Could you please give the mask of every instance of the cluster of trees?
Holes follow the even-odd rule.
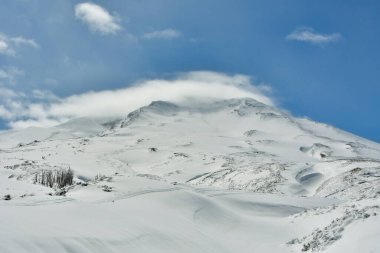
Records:
[[[38,173],[35,174],[34,183],[36,183],[44,185],[53,188],[61,188],[68,185],[72,185],[73,183],[73,179],[74,175],[73,171],[69,168],[68,169],[50,170],[42,170]]]

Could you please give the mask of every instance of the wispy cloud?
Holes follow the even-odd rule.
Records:
[[[34,89],[27,93],[20,91],[7,87],[0,87],[0,119],[7,121],[11,125],[14,120],[22,118],[27,122],[32,121],[36,122],[35,126],[43,126],[48,119],[43,120],[46,114],[44,110],[46,104],[52,103],[56,103],[61,100],[51,92],[49,91]],[[49,120],[52,125],[58,121]],[[34,121],[34,118],[39,119]],[[24,125],[27,127],[28,125]]]
[[[25,46],[35,48],[39,48],[39,45],[32,39],[25,38],[20,36],[16,37],[12,37],[5,34],[0,33],[0,54],[2,54],[12,56],[16,55],[16,48],[18,47]]]
[[[7,41],[2,38],[0,34],[0,54],[13,55],[14,55],[15,52],[14,51],[7,42]]]
[[[22,37],[14,37],[10,39],[15,45],[23,45],[32,47],[36,48],[39,48],[39,46],[35,41],[31,39],[27,39]]]
[[[7,121],[14,119],[15,115],[21,115],[23,107],[24,107],[20,101],[22,101],[25,96],[25,94],[21,92],[16,91],[12,89],[0,86],[0,118]]]
[[[174,39],[182,36],[182,33],[176,29],[168,28],[168,29],[153,31],[154,32],[145,33],[143,36],[144,39]]]
[[[286,36],[286,39],[289,40],[301,41],[319,45],[323,44],[327,44],[333,42],[337,42],[342,39],[342,35],[339,33],[324,34],[316,32],[314,29],[307,27],[300,27],[302,28],[298,28],[294,31]]]
[[[5,67],[0,67],[0,86],[3,85],[14,84],[17,76],[23,75],[24,73],[23,71],[16,67],[11,66],[7,66]]]
[[[99,33],[103,35],[111,34],[115,34],[121,30],[122,30],[122,26],[120,24],[120,20],[117,16],[112,15],[104,8],[98,5],[91,2],[84,3],[80,3],[75,6],[75,14],[76,18],[80,20],[90,27],[91,32]]]
[[[199,71],[180,74],[173,79],[166,80],[158,79],[144,81],[130,86],[126,88],[115,90],[107,90],[96,92],[89,92],[62,98],[58,98],[52,94],[41,94],[41,92],[35,92],[29,93],[36,99],[40,99],[40,102],[31,102],[23,97],[19,99],[14,97],[7,102],[17,102],[17,105],[7,105],[2,109],[5,120],[7,120],[9,126],[13,128],[21,128],[29,126],[47,126],[64,122],[68,119],[87,116],[96,117],[124,117],[130,112],[153,101],[160,100],[175,102],[183,102],[191,100],[225,99],[243,97],[249,97],[270,105],[274,103],[272,99],[266,95],[268,91],[264,88],[259,86],[253,85],[249,77],[244,75],[228,75],[220,73],[204,71]]]

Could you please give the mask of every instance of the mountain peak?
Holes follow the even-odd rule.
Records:
[[[0,193],[5,197],[0,202],[0,207],[8,206],[12,208],[1,222],[2,227],[12,227],[8,222],[10,216],[14,227],[15,242],[7,252],[26,252],[27,246],[18,251],[19,239],[26,233],[35,238],[35,222],[27,222],[27,217],[39,217],[38,224],[43,227],[42,231],[57,231],[62,238],[67,238],[67,231],[76,234],[80,230],[84,239],[93,235],[88,227],[96,216],[98,222],[104,222],[108,235],[116,235],[109,241],[101,236],[95,240],[111,246],[125,233],[138,236],[139,240],[128,238],[123,242],[133,242],[132,246],[117,250],[102,248],[102,252],[117,252],[134,251],[134,243],[140,243],[141,235],[148,233],[149,237],[142,237],[143,248],[151,238],[155,248],[147,251],[155,251],[164,238],[177,238],[178,228],[185,228],[185,236],[178,241],[180,246],[190,233],[205,236],[205,245],[210,245],[210,238],[218,238],[216,246],[225,243],[225,233],[229,233],[241,245],[251,241],[251,236],[247,238],[231,227],[247,226],[242,231],[261,236],[264,230],[256,225],[271,226],[270,231],[278,231],[276,242],[282,249],[290,239],[288,231],[296,230],[291,245],[320,245],[328,247],[332,242],[330,234],[337,241],[345,231],[350,229],[347,222],[362,221],[372,215],[373,211],[379,212],[380,186],[379,160],[380,146],[321,124],[305,119],[301,120],[250,98],[173,102],[155,101],[130,113],[124,120],[113,120],[106,123],[88,118],[79,118],[62,125],[45,129],[33,129],[0,134]],[[71,176],[70,184],[59,189],[45,184],[65,175]],[[167,224],[173,224],[173,235],[163,237]],[[63,202],[68,202],[71,222],[65,222],[67,217]],[[304,229],[309,224],[317,225],[318,218],[322,224],[313,231]],[[194,252],[192,242],[189,250],[175,249],[176,252]],[[91,245],[79,239],[74,245]],[[23,209],[22,205],[39,205],[39,207]],[[83,210],[90,211],[90,220],[83,214]],[[232,252],[215,248],[212,252]],[[36,248],[43,244],[37,240]],[[230,240],[226,245],[226,249],[230,249]],[[50,239],[51,235],[47,233],[43,236]],[[273,238],[266,233],[264,238]],[[271,240],[265,245],[274,245]],[[161,252],[166,252],[169,247],[165,247]],[[47,223],[45,217],[51,217]],[[98,134],[104,128],[108,129]],[[86,202],[92,202],[90,207]]]

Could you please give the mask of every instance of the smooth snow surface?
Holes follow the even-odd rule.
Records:
[[[79,118],[49,129],[35,128],[0,133],[0,253],[47,252],[91,253],[96,252],[216,252],[380,252],[380,217],[380,145],[329,126],[304,119],[297,119],[277,109],[251,99],[232,99],[220,101],[200,102],[195,105],[156,101],[131,113],[123,119],[105,119]],[[63,189],[51,188],[34,183],[35,176],[42,171],[69,169],[74,171],[74,184]]]

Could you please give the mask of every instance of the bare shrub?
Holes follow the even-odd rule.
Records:
[[[34,183],[36,183],[44,185],[53,188],[60,188],[64,187],[68,185],[72,185],[73,181],[74,174],[72,170],[69,167],[68,169],[50,170],[42,170],[39,172],[35,174]]]
[[[3,200],[11,200],[11,195],[9,194],[7,194],[3,196]]]
[[[94,179],[95,182],[105,181],[110,182],[112,181],[112,177],[101,174],[97,174]]]

